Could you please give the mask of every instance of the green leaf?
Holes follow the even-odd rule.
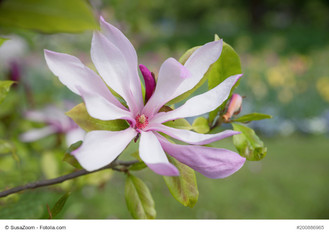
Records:
[[[127,169],[133,171],[138,171],[143,169],[147,167],[147,165],[143,162],[138,162],[133,164]]]
[[[50,211],[51,213],[50,218],[53,218],[57,216],[62,210],[65,204],[71,193],[69,192],[65,194],[56,202],[56,203],[52,209]]]
[[[16,149],[14,145],[8,141],[0,139],[0,156],[3,155],[11,154],[15,161],[19,163],[20,160],[19,159],[16,153]]]
[[[82,169],[81,165],[79,163],[76,159],[71,153],[73,151],[77,149],[81,146],[82,142],[83,141],[79,141],[73,144],[69,147],[64,155],[63,161],[67,162],[68,163],[74,167],[78,169]]]
[[[86,185],[86,184],[90,185],[99,186],[103,185],[111,179],[113,175],[113,171],[108,169],[103,171],[94,172],[91,174],[86,175],[82,178],[80,178],[82,183],[82,185]]]
[[[97,24],[92,11],[87,1],[83,0],[28,0],[9,0],[1,2],[0,7],[0,26],[28,29],[40,31],[46,33],[66,32],[75,33],[87,30],[92,30],[97,28]]]
[[[183,205],[191,208],[195,205],[198,200],[199,193],[198,190],[196,178],[194,170],[173,158],[168,156],[169,161],[179,170],[180,174],[179,176],[165,176],[163,177],[168,188],[174,198]]]
[[[81,128],[88,132],[88,131],[97,130],[102,130],[117,131],[126,129],[128,127],[128,123],[124,120],[115,120],[105,121],[93,118],[89,115],[86,108],[84,103],[81,103],[66,113],[69,117],[75,121]]]
[[[203,85],[207,78],[202,78],[198,84],[190,90],[184,93],[170,101],[166,104],[169,105],[174,104],[179,102],[187,98],[200,87]],[[188,50],[183,54],[179,60],[179,61],[181,64],[185,64],[185,63],[189,57],[193,54],[193,52],[199,48],[201,46],[197,46]]]
[[[265,119],[269,119],[273,117],[270,115],[258,113],[249,113],[251,114],[244,115],[233,120],[231,121],[236,122],[240,122],[244,123],[253,121]]]
[[[232,47],[228,43],[223,42],[223,47],[222,52],[219,58],[215,63],[211,65],[204,77],[208,79],[208,86],[209,90],[217,86],[227,78],[233,75],[241,74],[241,64],[240,59],[238,55]],[[212,123],[215,118],[220,110],[224,109],[227,101],[225,101],[220,107],[213,111],[209,113],[209,122]],[[230,97],[234,89],[239,85],[239,80],[231,90],[231,94],[228,98]],[[219,40],[219,36],[215,35],[215,41]]]
[[[163,124],[167,126],[172,127],[179,129],[191,130],[192,128],[191,124],[185,119],[177,119],[175,120],[170,121],[163,123]]]
[[[236,132],[237,131],[241,132],[241,134],[235,135],[233,137],[233,142],[240,155],[246,158],[247,160],[252,161],[257,161],[262,159],[266,156],[267,150],[267,149],[264,145],[264,144],[252,129],[244,125],[235,123],[232,123],[233,128]]]
[[[14,82],[12,81],[0,81],[0,105],[5,98],[9,91],[11,86]]]
[[[192,125],[193,130],[199,133],[203,133],[201,134],[208,133],[210,130],[210,128],[208,124],[208,120],[206,118],[202,117],[199,117],[195,119]]]
[[[149,190],[145,183],[140,179],[128,173],[125,185],[125,198],[128,209],[130,212],[133,218],[138,219],[153,219],[156,217],[156,213],[153,199]]]

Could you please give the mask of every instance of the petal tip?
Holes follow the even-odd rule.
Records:
[[[156,173],[160,175],[169,176],[179,176],[179,172],[177,168],[173,165],[170,163],[155,163],[153,164],[147,164],[150,169]]]
[[[54,55],[56,52],[46,49],[44,49],[44,54],[46,58],[49,56]]]

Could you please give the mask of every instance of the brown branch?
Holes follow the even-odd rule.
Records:
[[[128,161],[126,162],[116,161],[104,167],[94,171],[90,171],[90,172],[83,169],[76,171],[66,175],[61,176],[56,178],[29,183],[25,185],[19,186],[0,192],[0,198],[29,189],[34,189],[36,188],[48,186],[56,184],[85,175],[86,175],[106,169],[108,169],[119,170],[118,166],[122,166],[127,167],[133,164],[139,162],[137,161]]]

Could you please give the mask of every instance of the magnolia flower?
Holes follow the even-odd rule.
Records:
[[[173,58],[167,59],[161,66],[155,88],[152,84],[151,74],[145,66],[140,65],[146,84],[146,93],[149,99],[144,106],[140,79],[138,73],[137,55],[135,49],[122,32],[107,22],[101,16],[100,21],[101,31],[94,31],[91,48],[91,57],[99,75],[81,63],[79,59],[70,55],[45,50],[45,58],[50,69],[70,90],[83,98],[89,115],[97,119],[106,120],[124,119],[129,123],[129,127],[121,131],[94,130],[87,133],[81,146],[72,153],[86,170],[91,171],[101,168],[115,160],[131,141],[139,137],[139,151],[140,157],[151,170],[160,175],[175,176],[179,175],[177,168],[168,161],[166,153],[204,175],[211,178],[221,178],[229,176],[241,168],[246,159],[230,150],[201,146],[239,133],[231,130],[215,134],[200,134],[188,130],[178,129],[164,125],[164,123],[172,120],[201,115],[215,109],[228,98],[231,89],[241,75],[231,76],[216,87],[200,95],[194,97],[178,108],[168,112],[158,112],[166,103],[196,86],[208,69],[220,56],[222,48],[222,41],[216,41],[205,44],[194,52],[186,62],[184,66]],[[173,138],[191,144],[187,145],[175,144],[169,141],[159,133],[163,133]],[[120,103],[107,87],[112,89],[124,99],[125,104]]]
[[[60,109],[54,106],[48,106],[44,109],[39,111],[32,110],[34,111],[28,111],[24,113],[25,118],[31,121],[38,122],[46,123],[48,125],[42,128],[30,130],[24,133],[20,136],[20,140],[24,142],[32,142],[50,135],[58,133],[65,133],[67,147],[74,143],[78,141],[83,139],[85,133],[72,119],[65,115],[65,113]]]

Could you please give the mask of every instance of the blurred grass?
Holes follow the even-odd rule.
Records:
[[[297,136],[264,139],[269,150],[268,155],[261,162],[247,162],[241,170],[226,179],[209,179],[199,174],[197,175],[200,194],[199,200],[194,208],[186,208],[175,201],[166,187],[163,179],[149,170],[144,170],[135,174],[142,178],[149,187],[155,201],[158,219],[312,219],[329,218],[329,206],[328,202],[329,194],[328,180],[329,178],[328,137],[324,136]],[[88,185],[73,191],[59,218],[72,219],[102,219],[107,218],[130,219],[131,217],[126,207],[124,197],[124,174],[116,173],[105,185],[95,186]],[[0,199],[0,218],[4,219],[19,218],[46,218],[46,204],[53,205],[64,192],[55,187],[51,187],[22,193],[19,201],[17,197],[6,199]],[[215,143],[219,147],[233,149],[230,139]],[[30,198],[38,198],[32,202]]]
[[[328,178],[329,180],[328,138],[324,136],[307,137],[298,135],[298,136],[264,139],[269,150],[268,155],[260,162],[247,162],[242,169],[229,178],[223,179],[209,179],[199,174],[197,175],[200,194],[199,200],[194,208],[187,208],[176,202],[167,189],[161,176],[156,175],[148,170],[143,170],[137,174],[147,183],[155,200],[158,219],[296,219],[312,219],[329,218],[329,206],[328,201],[329,195]],[[73,192],[62,214],[62,218],[79,218],[92,219],[110,218],[127,219],[131,218],[125,204],[124,197],[124,175],[115,173],[113,178],[104,187],[86,186],[79,191]],[[231,140],[217,142],[218,147],[232,148]],[[49,194],[49,199],[55,196],[42,188],[39,194]],[[0,209],[0,219],[4,217]],[[33,193],[29,191],[26,196]]]

